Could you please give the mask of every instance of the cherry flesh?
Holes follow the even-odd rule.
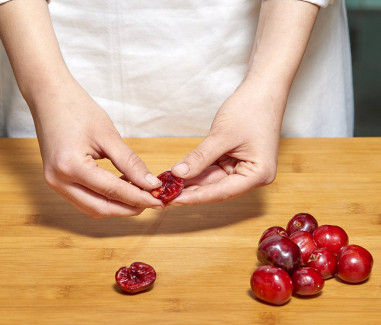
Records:
[[[310,296],[315,295],[321,291],[324,287],[324,279],[320,272],[313,268],[309,267],[302,267],[295,271],[292,276],[292,280],[294,288],[294,293],[304,296]]]
[[[369,276],[371,272],[373,264],[373,258],[369,251],[362,247],[358,245],[348,245],[343,247],[340,251],[338,255],[337,268],[337,276],[342,280],[346,282],[353,283],[359,283],[365,281]]]
[[[260,244],[257,251],[257,257],[259,261],[263,264],[269,264],[281,268],[287,272],[291,274],[297,269],[301,266],[302,260],[302,255],[299,246],[287,237],[279,235],[274,235],[263,240]]]
[[[307,266],[314,268],[320,272],[324,278],[324,279],[328,279],[333,277],[336,272],[336,268],[337,260],[336,256],[330,249],[326,248],[318,248],[313,251],[309,258],[307,262]]]
[[[318,247],[324,247],[328,248],[337,255],[342,247],[348,244],[348,236],[344,229],[338,226],[334,225],[322,225],[315,229],[313,236],[316,243]]]
[[[287,225],[286,229],[289,236],[294,232],[299,231],[306,231],[312,233],[318,227],[318,223],[317,221],[311,214],[307,213],[298,213],[291,218]]]
[[[134,262],[128,267],[122,267],[116,272],[115,277],[116,282],[119,288],[124,291],[128,293],[135,293],[140,292],[146,290],[152,286],[156,279],[156,273],[152,266],[141,262]]]
[[[172,175],[170,171],[166,171],[157,176],[161,180],[162,184],[160,187],[152,190],[151,193],[154,197],[159,199],[165,204],[174,199],[180,194],[184,187],[184,179],[177,177]]]
[[[293,291],[293,284],[291,278],[287,272],[280,268],[270,265],[263,265],[254,271],[251,277],[250,283],[253,294],[259,299],[274,305],[283,305],[291,299]]]

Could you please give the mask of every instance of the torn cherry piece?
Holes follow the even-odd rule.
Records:
[[[161,200],[165,204],[174,199],[180,194],[184,187],[184,179],[172,175],[170,171],[166,171],[156,177],[161,180],[162,184],[160,187],[152,190],[151,193],[154,197]]]

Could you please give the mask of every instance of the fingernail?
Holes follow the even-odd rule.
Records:
[[[148,173],[145,177],[146,181],[152,185],[154,185],[152,186],[158,185],[160,184],[160,180],[152,174],[150,173]]]
[[[161,206],[153,206],[152,208],[156,210],[163,210],[164,208],[164,207],[160,205]]]
[[[189,166],[185,163],[181,163],[177,165],[172,168],[177,171],[179,173],[183,175],[186,175],[189,171]]]

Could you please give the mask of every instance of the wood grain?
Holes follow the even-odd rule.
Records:
[[[269,186],[255,190],[237,199],[219,204],[189,207],[171,207],[161,212],[146,209],[139,217],[126,218],[113,218],[95,221],[75,210],[45,184],[37,141],[33,139],[0,139],[0,324],[242,324],[380,324],[381,314],[381,138],[353,138],[349,139],[281,139],[277,180]],[[372,252],[375,261],[371,279],[360,285],[348,285],[333,279],[327,280],[321,296],[311,299],[293,298],[287,305],[276,307],[259,302],[250,294],[249,278],[257,266],[256,255],[257,242],[264,229],[274,225],[285,226],[288,220],[297,212],[309,212],[317,218],[320,224],[338,224],[347,230],[351,242],[364,246]],[[201,139],[125,139],[126,143],[134,149],[152,171],[157,174],[170,167],[199,143]],[[134,261],[142,261],[155,266],[158,276],[153,290],[137,295],[124,295],[114,286],[114,275],[117,269]],[[107,160],[100,164],[107,169],[115,170]]]

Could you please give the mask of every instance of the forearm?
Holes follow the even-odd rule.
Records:
[[[265,90],[273,89],[273,96],[284,102],[286,100],[294,78],[301,62],[317,16],[319,11],[319,7],[308,2],[291,0],[263,0],[255,39],[245,81],[253,85],[254,89],[265,87]]]
[[[6,4],[0,6],[0,37],[9,58],[17,81],[20,89],[29,106],[33,111],[35,101],[42,97],[55,92],[64,81],[72,79],[64,61],[53,29],[47,4],[45,0],[18,0],[5,3]]]

